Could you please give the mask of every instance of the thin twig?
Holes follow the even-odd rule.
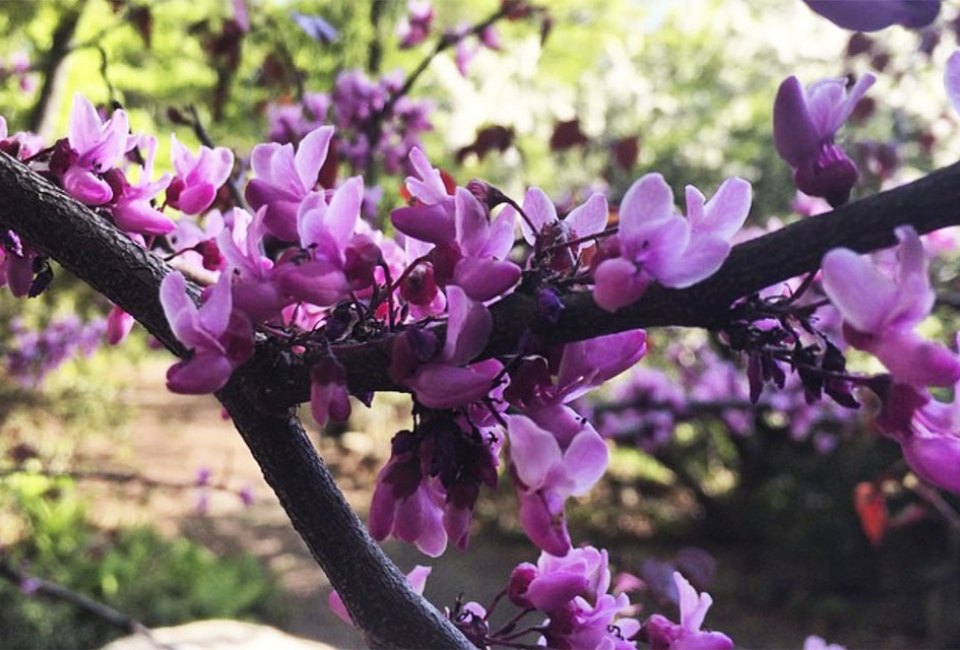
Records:
[[[128,634],[138,634],[144,636],[156,647],[174,650],[172,646],[159,642],[149,628],[130,616],[108,605],[56,583],[43,579],[29,576],[4,560],[0,560],[0,577],[17,586],[26,593],[35,594],[70,604],[115,627]]]

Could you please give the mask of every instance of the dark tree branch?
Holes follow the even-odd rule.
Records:
[[[373,645],[427,647],[470,647],[467,641],[432,608],[407,588],[401,575],[372,541],[345,501],[288,406],[309,399],[308,359],[286,365],[268,343],[261,343],[253,360],[237,371],[219,395],[291,519]],[[641,327],[677,325],[714,329],[723,326],[730,304],[738,298],[818,268],[825,252],[840,245],[863,253],[895,244],[894,227],[911,223],[921,234],[960,223],[960,164],[955,164],[910,184],[855,202],[828,214],[809,218],[736,247],[717,275],[689,289],[673,290],[653,286],[639,302],[612,315],[596,307],[589,291],[565,296],[565,308],[557,325],[547,325],[538,317],[533,296],[517,292],[493,307],[494,331],[483,357],[516,353],[522,335],[531,330],[550,343],[568,342]],[[159,282],[170,268],[117,231],[108,221],[84,207],[8,156],[0,154],[0,225],[12,229],[131,314],[174,353],[183,356],[187,350],[171,335],[158,299]],[[390,337],[378,342],[335,346],[335,354],[347,370],[349,387],[354,392],[398,389],[388,377]]]
[[[587,290],[563,296],[564,309],[557,324],[548,324],[538,316],[535,296],[517,292],[493,306],[494,328],[489,342],[480,359],[516,353],[524,332],[533,331],[546,343],[565,343],[632,329],[663,326],[687,326],[716,330],[725,325],[730,305],[737,299],[789,279],[818,269],[825,252],[840,245],[862,253],[895,245],[894,228],[908,223],[922,234],[960,223],[960,162],[906,185],[862,199],[823,215],[805,218],[774,232],[736,246],[720,270],[705,281],[682,291],[652,285],[640,301],[612,314],[598,307]],[[390,339],[371,343],[335,346],[334,351],[346,370],[350,391],[407,390],[394,384],[388,375]],[[286,365],[266,354],[253,360],[270,376],[268,402],[284,406],[309,401],[309,358]]]
[[[424,599],[411,590],[403,575],[373,542],[335,484],[329,472],[308,439],[294,412],[279,405],[271,415],[258,410],[248,395],[264,392],[254,364],[250,364],[237,371],[217,396],[230,415],[294,525],[344,601],[354,621],[365,632],[368,642],[374,647],[470,648],[474,647]],[[7,155],[0,153],[0,226],[14,229],[26,240],[129,313],[175,354],[185,356],[187,351],[170,332],[159,301],[159,282],[171,269],[157,257],[136,245],[104,218],[86,208]],[[195,300],[199,292],[193,286]]]

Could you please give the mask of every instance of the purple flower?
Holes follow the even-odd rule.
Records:
[[[254,217],[242,209],[233,209],[223,217],[227,227],[221,230],[216,240],[219,250],[227,260],[228,268],[223,274],[232,277],[233,307],[242,312],[255,324],[273,319],[291,301],[279,290],[274,262],[263,254],[262,243],[265,234],[264,217],[267,208],[261,208]]]
[[[533,607],[547,613],[559,610],[577,596],[581,596],[593,604],[609,589],[611,580],[607,552],[591,547],[573,549],[563,557],[554,556],[545,551],[541,553],[536,566],[526,563],[518,565],[511,574],[508,590],[508,594],[512,602],[521,607]]]
[[[171,367],[167,374],[167,387],[174,392],[192,394],[210,393],[220,389],[226,384],[235,368],[242,364],[253,355],[253,334],[249,320],[242,313],[232,310],[230,274],[222,273],[219,281],[208,291],[205,303],[198,309],[186,291],[186,279],[178,272],[172,272],[161,282],[160,297],[164,312],[174,334],[191,352],[191,356]]]
[[[430,33],[435,15],[432,3],[427,0],[408,0],[407,5],[408,15],[404,17],[398,22],[396,31],[401,49],[407,49],[415,46],[426,40]]]
[[[249,182],[245,191],[246,199],[255,211],[265,206],[264,224],[269,232],[285,242],[298,241],[297,214],[301,202],[316,186],[320,171],[327,157],[331,139],[335,133],[333,127],[324,126],[312,131],[301,140],[295,154],[292,144],[265,143],[255,146],[251,154],[251,165],[256,177]]]
[[[598,305],[611,312],[639,300],[652,278],[671,288],[685,288],[703,280],[717,271],[731,250],[731,239],[744,223],[751,205],[751,185],[743,179],[733,178],[725,180],[709,203],[696,188],[687,185],[686,196],[688,219],[683,219],[675,210],[672,191],[660,174],[647,174],[630,186],[620,206],[620,230],[615,246],[619,247],[619,254],[605,258],[594,270],[595,289],[594,297]]]
[[[234,158],[232,151],[223,147],[209,148],[201,145],[199,154],[195,156],[177,140],[176,135],[171,135],[171,144],[173,163],[176,175],[168,187],[166,193],[167,204],[189,215],[199,214],[208,208],[214,201],[218,190],[228,179],[233,168]]]
[[[712,604],[712,598],[706,593],[698,594],[686,579],[678,572],[674,572],[673,577],[677,591],[680,613],[680,623],[676,624],[658,613],[652,616],[644,623],[642,634],[648,640],[651,650],[727,650],[733,648],[733,641],[723,633],[703,631],[701,627],[707,612]]]
[[[570,539],[564,516],[564,504],[568,497],[585,495],[602,476],[607,466],[608,450],[603,440],[591,425],[582,422],[579,430],[563,448],[554,433],[543,428],[525,415],[506,416],[510,441],[511,465],[515,474],[520,501],[520,520],[526,534],[537,546],[553,555],[564,556],[570,549]]]
[[[845,79],[825,79],[804,88],[795,76],[789,77],[781,83],[774,105],[774,141],[777,152],[794,170],[794,180],[797,188],[810,196],[823,197],[834,207],[845,203],[858,177],[858,172],[854,164],[834,141],[837,132],[848,118],[859,100],[875,81],[875,77],[868,72],[847,92]]]
[[[916,325],[928,315],[933,307],[935,295],[930,286],[927,262],[922,243],[914,230],[909,226],[897,228],[896,234],[900,244],[895,278],[886,276],[867,258],[847,249],[834,249],[825,255],[822,266],[823,286],[827,295],[842,315],[844,336],[851,345],[871,353],[883,362],[897,382],[917,387],[933,386],[949,386],[960,380],[960,358],[941,345],[924,340],[913,331]]]
[[[437,359],[421,365],[405,382],[414,392],[418,401],[431,408],[442,409],[464,406],[487,395],[493,387],[492,382],[502,367],[499,362],[492,360],[466,365],[484,349],[491,331],[493,323],[491,314],[482,303],[471,300],[461,288],[452,286],[447,289],[449,316],[445,344]]]
[[[332,356],[321,360],[311,368],[310,376],[311,380],[311,413],[319,426],[324,426],[329,419],[339,422],[344,422],[350,417],[351,407],[346,386],[346,372],[342,365]]]
[[[803,1],[814,11],[842,28],[857,31],[875,31],[897,24],[912,29],[919,29],[925,27],[934,21],[939,12],[941,4],[939,0],[805,0]]]
[[[91,103],[80,94],[75,94],[68,124],[68,144],[75,158],[63,174],[62,181],[65,190],[70,194],[87,205],[97,206],[106,204],[114,198],[114,190],[103,176],[120,162],[128,147],[128,120],[125,111],[117,109],[109,120],[104,123]]]
[[[166,174],[157,181],[151,181],[156,150],[156,139],[151,136],[142,136],[135,142],[145,150],[144,163],[139,180],[136,184],[130,184],[123,172],[118,169],[111,170],[106,177],[115,191],[110,207],[114,220],[121,229],[128,232],[143,235],[165,235],[176,229],[175,224],[162,213],[153,207],[153,199],[169,185],[170,177]]]
[[[949,58],[945,66],[944,79],[944,83],[948,98],[955,111],[960,112],[960,50],[956,50]]]
[[[296,263],[284,264],[277,266],[278,285],[285,293],[296,300],[309,302],[322,306],[332,305],[348,295],[351,287],[346,272],[348,248],[353,240],[359,218],[363,195],[363,182],[359,176],[350,179],[334,192],[328,205],[324,192],[311,192],[301,203],[297,213],[297,229],[300,246],[305,255],[298,255]],[[361,245],[368,240],[362,238]]]
[[[133,317],[115,305],[112,305],[106,321],[107,328],[106,333],[107,342],[111,345],[117,345],[123,341],[132,329],[135,322]]]

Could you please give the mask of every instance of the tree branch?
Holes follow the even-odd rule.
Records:
[[[309,400],[309,358],[286,363],[270,343],[261,341],[254,359],[239,370],[219,395],[295,526],[373,645],[424,647],[470,647],[468,642],[429,605],[408,589],[403,578],[372,541],[346,502],[288,406]],[[714,329],[723,325],[730,303],[743,296],[818,268],[825,252],[840,245],[863,253],[895,244],[894,227],[909,223],[921,234],[960,223],[960,164],[954,164],[915,182],[863,199],[824,215],[808,218],[736,247],[718,274],[689,289],[674,290],[653,286],[638,303],[612,314],[599,309],[588,291],[565,295],[562,316],[554,326],[538,317],[535,297],[518,291],[493,307],[494,331],[483,357],[516,353],[521,338],[531,331],[550,343],[568,342],[641,327],[676,325]],[[72,199],[15,160],[0,153],[0,225],[16,230],[29,242],[131,314],[174,353],[184,357],[186,351],[169,330],[158,297],[160,281],[170,268],[115,229],[108,221]],[[333,347],[346,372],[352,392],[399,389],[387,376],[391,339]]]
[[[263,380],[250,363],[234,373],[229,384],[217,393],[294,525],[333,585],[340,593],[352,617],[373,647],[473,648],[467,639],[424,599],[411,590],[404,577],[371,538],[342,495],[292,410],[278,407],[273,414],[263,413],[250,399],[251,392],[262,393]],[[159,283],[171,269],[157,257],[134,244],[103,217],[69,197],[23,165],[0,152],[0,226],[14,229],[26,240],[129,313],[174,353],[182,357],[188,353],[169,330],[159,299]],[[200,295],[193,286],[194,299]]]
[[[922,234],[960,223],[960,162],[906,185],[862,199],[826,214],[805,218],[781,229],[736,246],[718,273],[688,289],[670,289],[653,284],[638,302],[612,314],[595,305],[591,292],[583,291],[562,296],[564,308],[557,324],[548,323],[538,315],[535,296],[518,291],[491,307],[494,320],[492,337],[478,359],[516,353],[523,336],[531,331],[547,344],[565,343],[638,328],[680,326],[718,329],[726,323],[728,309],[736,299],[819,268],[825,252],[841,246],[863,253],[896,245],[895,227],[909,224]],[[346,369],[349,389],[354,392],[407,389],[396,385],[388,376],[390,338],[375,342],[334,346],[335,355]],[[253,362],[270,376],[268,402],[284,406],[309,401],[309,372],[313,359],[299,359],[290,364],[281,363],[275,355],[259,355]],[[442,336],[445,327],[439,325],[435,331]]]

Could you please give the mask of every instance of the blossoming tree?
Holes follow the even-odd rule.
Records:
[[[557,648],[731,648],[728,636],[701,628],[712,599],[675,573],[680,621],[658,614],[637,621],[624,590],[612,584],[606,553],[571,537],[564,514],[566,500],[587,493],[604,476],[609,443],[571,403],[641,362],[648,351],[645,328],[679,326],[709,329],[746,360],[751,399],[756,400],[767,383],[783,388],[788,374],[798,377],[806,398],[856,409],[861,388],[877,397],[876,427],[899,443],[909,468],[924,481],[960,492],[956,407],[932,397],[929,387],[951,387],[960,382],[960,358],[954,350],[914,332],[934,304],[922,234],[960,223],[958,166],[850,203],[858,168],[834,138],[874,80],[824,80],[807,86],[790,76],[770,98],[774,105],[773,146],[792,169],[798,190],[823,198],[835,209],[746,241],[737,240],[754,200],[749,181],[732,177],[707,194],[688,184],[682,213],[664,176],[652,171],[633,181],[612,217],[607,196],[594,193],[562,217],[542,189],[531,187],[518,201],[485,181],[454,178],[434,167],[414,139],[421,108],[404,100],[410,86],[396,79],[377,85],[352,74],[339,80],[332,98],[313,97],[274,113],[275,138],[249,152],[249,173],[236,173],[234,153],[209,143],[195,152],[172,139],[172,175],[155,175],[156,136],[132,133],[123,108],[102,114],[83,96],[74,97],[67,136],[51,142],[0,127],[0,280],[16,296],[33,296],[50,288],[52,259],[111,300],[110,339],[119,341],[135,319],[179,358],[166,377],[172,392],[217,395],[313,555],[336,587],[333,608],[379,647],[533,647],[538,641]],[[473,507],[484,486],[494,487],[503,471],[513,479],[523,531],[542,552],[538,562],[516,566],[502,595],[519,610],[509,625],[491,630],[488,607],[468,601],[441,614],[420,597],[428,569],[403,577],[374,542],[392,536],[413,544],[429,557],[469,544]],[[317,422],[341,421],[378,391],[403,391],[413,396],[413,427],[395,434],[372,498],[368,527],[350,510],[295,414],[297,404],[308,402]],[[895,24],[918,27],[937,19],[937,2],[819,3],[808,5],[842,27],[871,31]],[[465,70],[475,47],[498,48],[495,21],[527,18],[545,11],[522,0],[505,0],[490,19],[440,37],[438,50],[455,47],[458,67]],[[371,190],[363,174],[374,157],[388,170],[404,170],[407,204],[391,212],[389,226],[364,217]],[[412,2],[399,34],[404,47],[415,47],[429,36],[434,15],[428,3]],[[874,355],[888,370],[872,376],[847,371],[844,350],[852,347]],[[948,64],[944,102],[960,97],[960,54]],[[344,156],[355,175],[340,181],[328,170],[333,157]],[[314,16],[297,20],[322,39],[330,27]],[[831,305],[840,314],[839,328],[814,316]],[[236,30],[250,29],[243,3],[237,3]],[[892,259],[872,260],[863,255],[896,245]],[[540,625],[518,626],[526,615],[539,615]]]

